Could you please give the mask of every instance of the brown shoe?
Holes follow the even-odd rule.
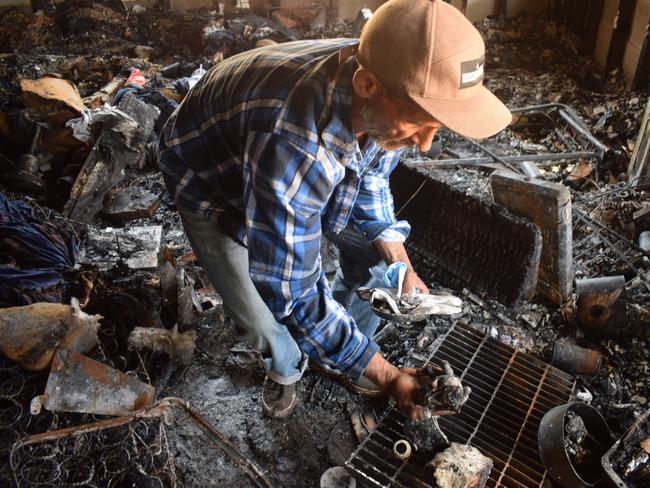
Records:
[[[262,409],[264,414],[272,418],[284,418],[290,415],[293,411],[297,403],[297,398],[296,383],[288,385],[283,385],[275,382],[266,376],[263,384],[262,395]]]

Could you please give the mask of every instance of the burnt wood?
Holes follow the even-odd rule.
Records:
[[[78,175],[70,192],[70,196],[63,209],[63,214],[74,221],[84,223],[90,223],[102,207],[104,198],[111,188],[123,178],[125,168],[135,165],[140,158],[146,143],[153,130],[156,121],[160,112],[156,107],[147,104],[139,100],[132,93],[126,93],[116,107],[130,116],[139,124],[129,148],[122,134],[108,129],[101,133]]]

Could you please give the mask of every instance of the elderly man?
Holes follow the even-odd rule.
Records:
[[[420,403],[422,380],[414,370],[395,367],[383,358],[372,337],[380,321],[354,293],[359,286],[378,286],[387,264],[405,262],[407,269],[403,290],[428,289],[412,268],[403,243],[409,232],[409,223],[396,220],[388,180],[400,157],[400,149],[414,145],[427,152],[437,130],[443,126],[469,137],[483,138],[502,130],[512,120],[506,107],[482,86],[484,45],[479,33],[459,11],[440,0],[391,0],[378,9],[362,32],[361,38],[294,42],[257,49],[234,56],[212,68],[192,90],[166,125],[160,144],[160,165],[167,185],[176,202],[191,245],[223,301],[229,316],[267,355],[267,373],[262,392],[262,408],[267,415],[284,418],[296,404],[296,384],[304,370],[307,357],[318,366],[346,375],[353,387],[368,394],[383,392],[395,397],[399,408],[415,419],[423,415]],[[331,286],[321,269],[320,244],[324,234],[338,246],[340,267]]]

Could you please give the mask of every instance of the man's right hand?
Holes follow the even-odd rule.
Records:
[[[422,420],[428,415],[426,408],[422,405],[424,400],[423,393],[425,386],[431,382],[432,378],[426,371],[409,368],[397,368],[381,356],[379,352],[372,357],[363,374],[378,385],[384,392],[395,398],[398,408],[413,420]]]

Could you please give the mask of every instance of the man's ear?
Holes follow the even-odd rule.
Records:
[[[363,67],[359,67],[353,76],[353,87],[356,94],[360,97],[366,99],[370,99],[382,93],[382,85],[378,78],[370,71]]]

